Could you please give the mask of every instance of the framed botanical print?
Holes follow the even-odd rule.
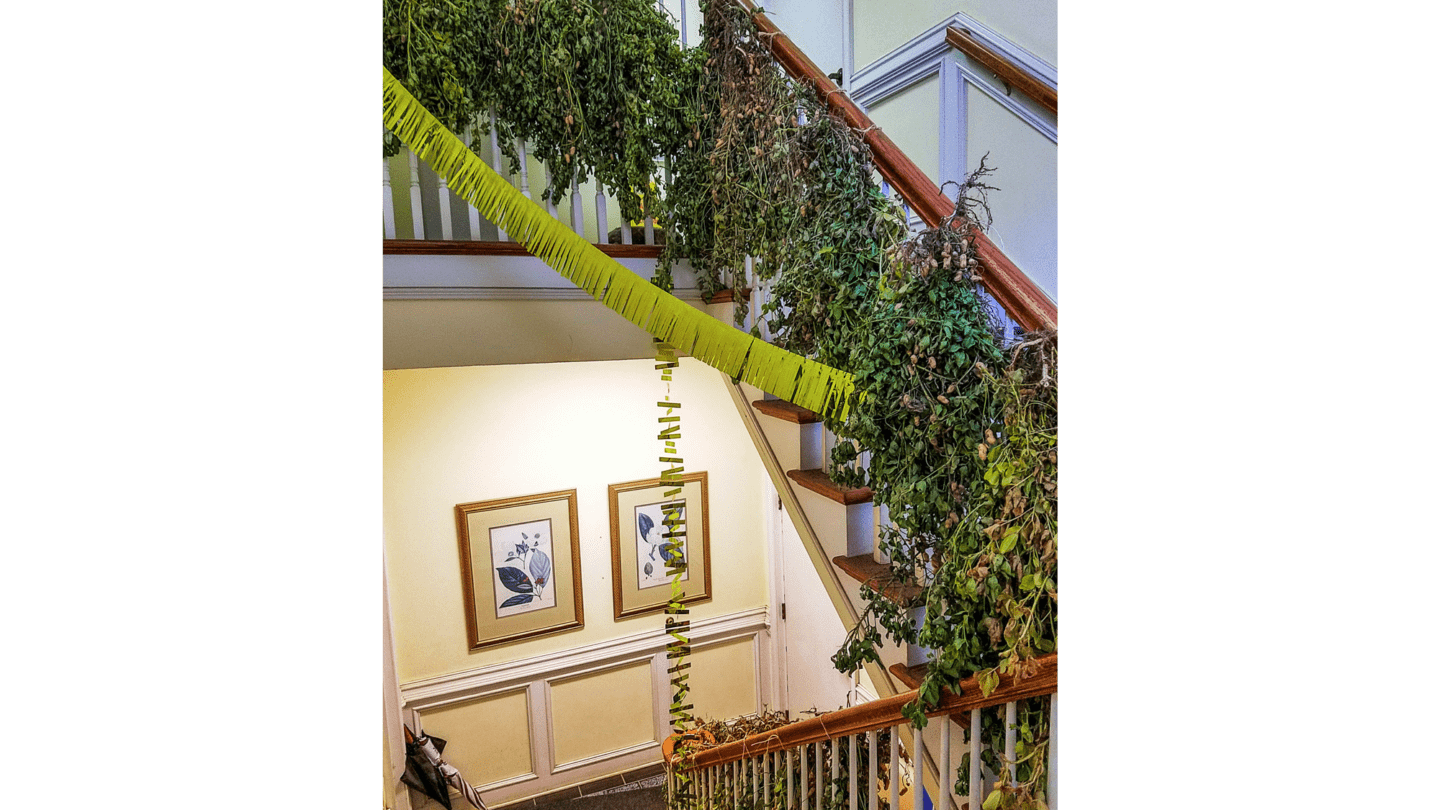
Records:
[[[654,479],[609,485],[609,491],[614,609],[616,619],[663,610],[671,598],[671,577],[667,570],[675,559],[684,562],[682,603],[703,602],[712,599],[708,537],[708,473],[699,471],[680,478],[682,491],[677,498],[667,500],[664,493],[675,488],[675,483]],[[665,541],[664,504],[670,504],[684,520],[684,530],[676,549]]]
[[[526,638],[583,627],[583,614],[576,490],[571,490],[456,505],[456,514],[469,648],[473,650]]]

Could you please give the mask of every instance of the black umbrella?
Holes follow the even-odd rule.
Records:
[[[407,762],[402,781],[441,803],[448,810],[452,810],[446,785],[454,786],[477,810],[486,810],[477,790],[468,783],[454,767],[444,762],[441,755],[447,742],[440,738],[423,734],[416,736],[406,727],[406,738]]]

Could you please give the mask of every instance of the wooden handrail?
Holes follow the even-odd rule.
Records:
[[[811,84],[832,110],[850,126],[860,132],[870,148],[877,169],[930,227],[937,227],[954,212],[955,203],[896,146],[850,98],[763,13],[758,13],[750,0],[734,0],[752,15],[758,32],[778,62],[792,78]],[[1058,311],[1055,303],[981,232],[975,231],[975,241],[982,270],[982,283],[1014,320],[1027,330],[1057,327]]]
[[[691,767],[709,767],[774,751],[784,751],[802,745],[890,727],[903,722],[901,708],[916,697],[913,691],[789,724],[778,729],[751,735],[744,739],[700,751],[693,759]],[[977,679],[971,676],[960,683],[961,693],[945,692],[938,707],[926,716],[944,716],[1057,692],[1058,679],[1058,654],[1051,654],[1035,660],[1039,670],[1029,678],[1019,681],[1013,676],[1001,676],[999,686],[988,696],[982,696]]]
[[[1058,93],[1028,71],[978,41],[969,30],[951,26],[946,30],[946,42],[950,45],[983,65],[1005,82],[1034,100],[1053,114],[1058,116]]]

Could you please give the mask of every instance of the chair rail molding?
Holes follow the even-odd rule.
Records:
[[[1052,141],[1058,143],[1058,128],[1039,105],[1007,93],[1002,83],[981,66],[961,54],[958,59],[950,55],[956,51],[946,41],[946,30],[952,26],[968,29],[977,41],[1027,70],[1051,89],[1058,89],[1058,72],[1056,68],[967,14],[959,12],[939,22],[896,49],[856,72],[849,96],[866,111],[875,104],[941,71],[946,62],[957,65],[959,77],[966,83],[972,84]],[[946,98],[941,94],[941,121],[955,117],[956,110],[948,109]],[[947,146],[942,138],[942,152]]]
[[[401,698],[407,709],[419,712],[517,689],[527,682],[547,681],[633,662],[648,655],[663,654],[670,637],[659,624],[651,630],[571,649],[553,652],[450,674],[406,682],[400,685]],[[690,643],[692,650],[756,635],[769,629],[767,608],[763,606],[740,612],[692,621]]]

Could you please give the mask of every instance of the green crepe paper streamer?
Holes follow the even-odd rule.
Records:
[[[798,405],[844,421],[854,389],[854,376],[755,339],[688,305],[619,264],[515,189],[434,118],[385,68],[384,73],[383,105],[385,126],[443,178],[451,190],[531,252],[597,300],[657,338],[726,374]]]

